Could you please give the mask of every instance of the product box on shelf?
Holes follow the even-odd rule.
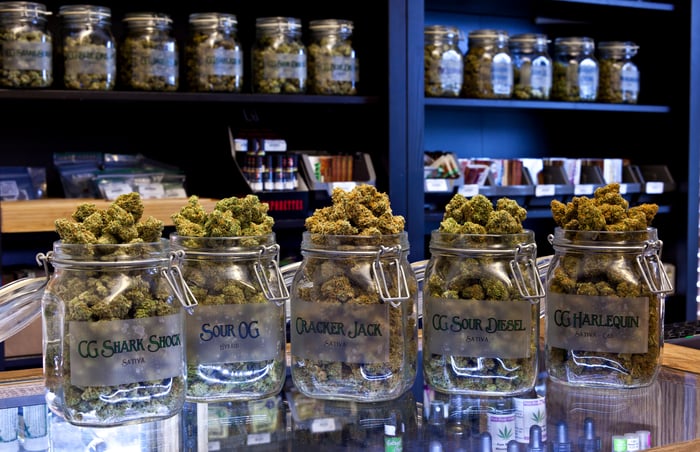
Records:
[[[359,184],[376,185],[376,174],[369,154],[360,152],[352,154],[332,154],[316,151],[304,151],[299,153],[300,170],[310,190],[327,192],[330,196],[334,188],[338,187],[349,191]]]

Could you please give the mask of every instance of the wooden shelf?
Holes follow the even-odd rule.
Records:
[[[107,209],[113,202],[101,199],[43,199],[41,200],[15,201],[6,201],[0,202],[0,232],[5,233],[26,233],[55,231],[54,221],[59,218],[69,218],[75,210],[78,205],[85,203],[94,203],[99,209]],[[187,199],[181,198],[170,198],[166,199],[144,199],[144,217],[153,216],[163,221],[166,226],[172,226],[171,215],[177,212],[187,203]],[[200,202],[207,211],[212,210],[217,200],[204,198],[200,198]]]

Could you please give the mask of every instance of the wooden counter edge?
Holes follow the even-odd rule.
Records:
[[[654,447],[646,450],[657,452],[681,452],[696,451],[700,450],[700,438],[696,439],[667,445],[663,446]]]

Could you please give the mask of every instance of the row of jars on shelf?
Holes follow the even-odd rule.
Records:
[[[54,48],[62,63],[64,89],[113,90],[120,84],[123,89],[150,91],[177,91],[180,87],[179,44],[173,34],[173,22],[169,15],[157,12],[141,12],[127,13],[122,20],[126,30],[123,38],[118,44],[111,30],[111,9],[103,6],[89,5],[64,5],[59,8],[61,43]],[[307,93],[333,95],[356,95],[359,76],[359,64],[351,41],[353,21],[337,19],[311,20],[309,24],[311,39],[307,47],[302,40],[302,24],[299,18],[277,16],[256,18],[256,39],[251,49],[252,77],[252,91],[258,93]],[[53,85],[54,46],[52,34],[48,26],[48,18],[51,14],[43,4],[30,2],[0,2],[0,45],[4,51],[0,63],[0,88],[47,88]],[[184,47],[185,69],[188,90],[202,92],[242,92],[244,80],[244,52],[237,37],[238,21],[235,14],[215,12],[189,14],[189,35]]]
[[[493,29],[481,29],[468,32],[468,48],[464,54],[459,47],[460,31],[456,26],[430,25],[424,29],[424,75],[425,97],[501,98],[527,99],[637,104],[640,85],[640,71],[632,60],[638,51],[638,45],[629,41],[604,41],[598,43],[597,56],[595,40],[584,36],[559,37],[554,40],[554,56],[550,57],[548,49],[550,42],[546,34],[532,33],[523,33],[510,36],[506,31]]]

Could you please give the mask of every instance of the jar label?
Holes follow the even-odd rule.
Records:
[[[202,75],[227,76],[241,77],[243,74],[243,67],[242,54],[241,50],[232,50],[224,48],[218,48],[212,49],[208,48],[198,49],[197,71]]]
[[[107,47],[103,45],[89,45],[64,46],[64,56],[65,72],[66,76],[75,76],[83,74],[92,75],[102,74],[106,76],[114,76],[116,69],[116,49],[113,47]]]
[[[497,95],[504,95],[508,96],[511,95],[513,88],[513,69],[511,59],[506,55],[495,55],[492,65],[492,78],[491,80],[493,88],[493,93]]]
[[[546,342],[548,346],[571,350],[642,354],[648,352],[649,332],[649,297],[634,297],[624,298],[601,296],[572,295],[548,293],[546,304]]]
[[[47,71],[51,70],[52,64],[52,46],[51,42],[30,42],[21,40],[15,41],[5,41],[0,47],[2,54],[0,59],[3,70],[26,70]]]
[[[263,74],[263,79],[275,79],[279,78],[286,79],[294,79],[305,80],[307,71],[306,64],[306,55],[291,54],[285,53],[276,53],[272,54],[265,54],[263,62],[264,67]]]
[[[175,51],[151,49],[139,48],[134,48],[129,56],[132,68],[131,76],[132,82],[141,82],[145,83],[150,81],[152,77],[162,78],[170,81],[173,85],[177,79],[178,73],[178,66],[177,55]]]
[[[389,363],[389,339],[391,335],[389,320],[389,303],[370,305],[352,305],[308,302],[294,298],[291,302],[291,336],[292,354],[307,359],[356,363]]]
[[[430,353],[443,355],[496,358],[530,358],[532,341],[539,340],[532,327],[533,309],[539,309],[528,301],[461,300],[445,299],[427,296],[424,303],[425,315],[423,325],[426,347]]]
[[[209,363],[254,362],[275,359],[279,357],[285,338],[283,332],[284,307],[271,302],[263,303],[212,305],[198,305],[191,315],[186,316],[187,354],[189,363]]]
[[[170,315],[135,319],[93,322],[89,321],[69,321],[70,353],[70,381],[73,386],[111,386],[129,384],[139,382],[165,379],[182,375],[184,363],[183,320],[182,313]]]
[[[585,60],[580,63],[578,73],[578,77],[580,96],[580,100],[595,100],[597,96],[598,84],[598,68],[595,62],[589,60]]]
[[[623,67],[620,76],[621,86],[621,90],[625,93],[630,93],[636,95],[639,90],[639,72],[635,66],[627,65]]]
[[[356,59],[351,57],[337,56],[319,56],[316,62],[317,66],[316,73],[316,78],[320,81],[356,82],[358,73],[356,65]]]
[[[552,71],[551,66],[535,65],[533,64],[531,68],[531,88],[535,90],[548,93],[551,88],[552,82]]]

